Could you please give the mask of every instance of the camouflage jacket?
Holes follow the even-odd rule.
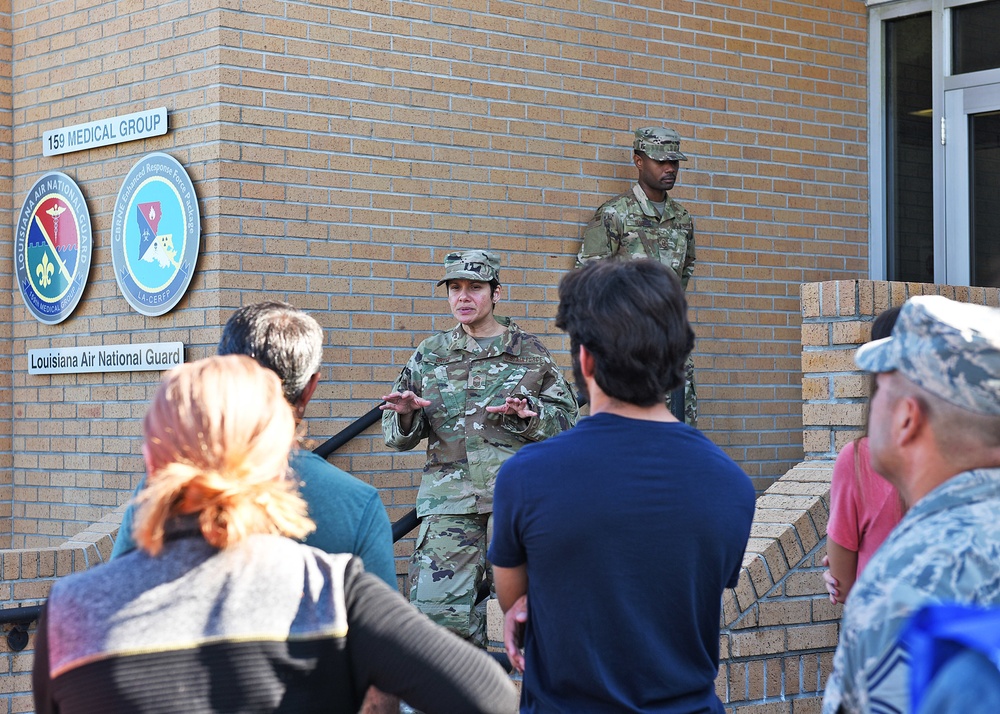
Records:
[[[537,337],[524,332],[507,318],[496,318],[507,326],[499,344],[485,350],[459,326],[449,332],[440,333],[423,341],[403,369],[392,390],[410,390],[433,403],[415,415],[410,432],[402,432],[397,412],[383,411],[382,426],[386,445],[397,450],[409,450],[428,437],[427,459],[417,498],[418,515],[492,513],[494,483],[501,464],[526,443],[543,440],[575,425],[578,414],[577,403],[561,372]],[[506,396],[528,396],[531,409],[539,415],[526,420],[513,415],[499,415],[486,412],[484,407],[501,405]]]
[[[832,673],[826,685],[822,714],[835,714],[840,707],[845,712],[909,712],[910,653],[897,640],[910,617],[923,605],[948,602],[989,606],[1000,606],[1000,468],[967,471],[950,479],[915,504],[875,554],[849,594]]]
[[[695,257],[695,242],[692,218],[684,207],[667,195],[663,216],[659,216],[637,182],[631,190],[601,205],[583,231],[583,241],[577,259],[577,267],[588,261],[613,256],[621,258],[634,257],[651,257],[670,267],[680,278],[685,292],[694,269]]]

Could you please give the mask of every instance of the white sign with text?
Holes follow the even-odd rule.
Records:
[[[167,130],[167,111],[165,107],[120,116],[116,116],[60,129],[45,131],[43,135],[43,156],[51,156],[106,146],[165,134]]]
[[[28,350],[28,374],[58,374],[126,372],[167,370],[184,363],[184,345],[180,342],[40,349]]]

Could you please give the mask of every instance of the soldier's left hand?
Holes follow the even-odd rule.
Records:
[[[529,408],[529,400],[525,398],[507,397],[504,404],[498,406],[486,407],[486,412],[505,415],[514,414],[521,418],[527,419],[538,415],[538,413]]]

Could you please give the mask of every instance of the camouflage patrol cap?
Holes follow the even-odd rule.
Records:
[[[452,279],[465,279],[482,282],[499,281],[499,258],[491,252],[480,250],[471,250],[463,252],[453,252],[448,254],[445,259],[446,274],[436,285],[440,285]]]
[[[670,161],[687,160],[686,156],[680,151],[680,135],[672,129],[657,127],[647,127],[636,130],[633,145],[634,151],[641,152],[655,161],[672,160]]]
[[[959,303],[940,296],[922,296],[912,298],[905,303],[890,337],[869,343],[858,349],[855,360],[859,367],[873,373],[896,371],[927,391],[958,407],[981,414],[1000,416],[1000,309]]]

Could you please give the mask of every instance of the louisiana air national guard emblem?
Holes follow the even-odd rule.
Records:
[[[116,279],[124,297],[135,310],[147,316],[162,315],[174,308],[185,294],[192,278],[199,251],[200,233],[200,217],[197,198],[193,185],[184,168],[172,157],[163,153],[153,153],[144,157],[134,165],[124,180],[115,204],[112,226],[112,257]]]
[[[42,323],[53,325],[64,321],[76,308],[85,289],[92,258],[92,232],[89,212],[81,190],[70,177],[60,172],[49,172],[42,176],[30,189],[22,206],[15,232],[14,247],[16,280],[27,308]]]

